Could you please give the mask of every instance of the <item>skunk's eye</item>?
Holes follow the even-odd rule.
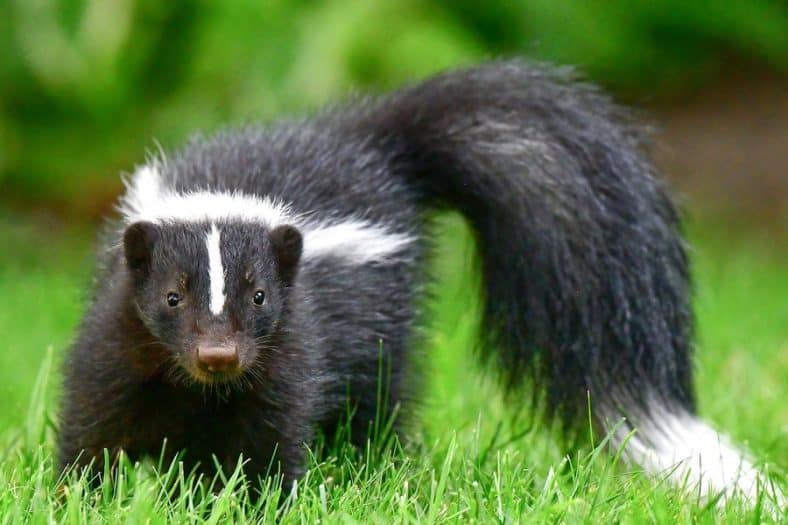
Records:
[[[265,295],[263,291],[259,290],[254,293],[253,300],[254,304],[258,305],[262,305],[264,301]]]
[[[181,298],[178,293],[173,292],[169,292],[171,293],[168,293],[166,298],[168,306],[172,307],[176,307],[180,302]]]

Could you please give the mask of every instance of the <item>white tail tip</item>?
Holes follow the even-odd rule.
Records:
[[[672,411],[658,406],[649,410],[649,415],[636,422],[634,434],[630,424],[620,425],[613,431],[612,437],[615,447],[624,446],[623,456],[628,462],[637,464],[651,475],[666,479],[675,485],[691,490],[704,499],[713,498],[721,495],[720,501],[725,503],[731,496],[740,497],[754,505],[760,491],[773,495],[779,509],[786,508],[786,499],[779,489],[770,483],[765,475],[757,470],[745,454],[731,444],[727,438],[693,415],[685,411]]]

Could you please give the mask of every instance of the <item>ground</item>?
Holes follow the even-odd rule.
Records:
[[[156,476],[153,462],[124,469],[115,486],[89,492],[79,479],[58,490],[52,460],[56,402],[59,382],[58,366],[79,317],[90,280],[92,232],[45,218],[32,219],[0,215],[0,238],[4,238],[0,261],[0,393],[4,402],[0,411],[0,519],[4,521],[132,522],[237,521],[280,522],[488,522],[753,523],[774,518],[734,501],[723,509],[694,499],[616,463],[599,448],[585,447],[567,454],[552,431],[534,423],[527,410],[515,418],[500,398],[492,380],[479,372],[472,355],[474,316],[468,240],[456,220],[447,219],[435,263],[440,280],[430,310],[427,344],[428,390],[413,442],[404,453],[373,452],[358,460],[338,459],[329,454],[311,468],[295,499],[278,508],[265,498],[255,506],[244,497],[234,476],[217,496],[198,487],[169,494],[170,480],[181,487],[193,484],[176,466]],[[772,238],[693,224],[689,227],[697,285],[695,303],[698,320],[697,382],[701,415],[750,450],[759,463],[769,468],[777,485],[788,491],[788,406],[785,402],[788,371],[788,251]]]

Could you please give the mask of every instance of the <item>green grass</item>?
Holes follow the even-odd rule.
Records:
[[[756,523],[770,518],[735,501],[719,510],[616,464],[599,449],[585,448],[567,455],[551,431],[534,424],[527,414],[513,419],[513,411],[505,408],[492,381],[477,370],[471,351],[475,317],[468,266],[469,247],[461,228],[449,220],[436,264],[440,281],[431,311],[426,349],[429,384],[414,442],[405,453],[385,449],[353,461],[329,455],[314,463],[295,496],[277,510],[272,496],[252,505],[236,472],[222,492],[214,493],[174,467],[155,470],[153,461],[123,468],[114,485],[91,491],[77,478],[58,489],[53,468],[53,424],[58,386],[57,365],[79,318],[85,286],[89,282],[91,233],[65,225],[0,216],[0,238],[4,238],[0,262],[0,386],[3,402],[0,412],[0,522],[179,522],[205,520],[215,523],[232,521],[281,522],[439,522],[696,523]],[[773,241],[701,227],[692,229],[697,280],[696,309],[699,317],[698,384],[701,414],[749,448],[760,462],[768,464],[779,486],[787,491],[785,469],[788,464],[788,406],[785,402],[788,373],[788,254]],[[275,487],[263,489],[273,496]]]

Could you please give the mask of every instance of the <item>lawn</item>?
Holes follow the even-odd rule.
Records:
[[[472,355],[474,312],[468,240],[456,220],[446,220],[435,264],[440,280],[430,307],[426,352],[430,378],[415,438],[406,451],[374,451],[355,461],[327,454],[315,461],[296,496],[278,508],[267,499],[250,504],[236,475],[230,477],[224,490],[215,494],[181,472],[178,467],[155,469],[155,461],[123,468],[114,485],[91,491],[77,478],[58,490],[52,460],[55,411],[59,379],[57,367],[79,318],[90,279],[92,232],[55,221],[0,214],[0,346],[0,393],[4,402],[0,411],[0,522],[140,522],[231,521],[280,522],[496,522],[681,523],[754,522],[772,519],[733,501],[722,509],[695,500],[617,464],[598,449],[583,447],[567,455],[551,430],[534,423],[528,413],[505,408],[492,380],[479,372]],[[750,231],[740,233],[704,224],[690,228],[697,283],[695,307],[698,317],[697,379],[701,414],[750,450],[759,463],[767,464],[781,490],[788,491],[788,300],[788,248]]]

